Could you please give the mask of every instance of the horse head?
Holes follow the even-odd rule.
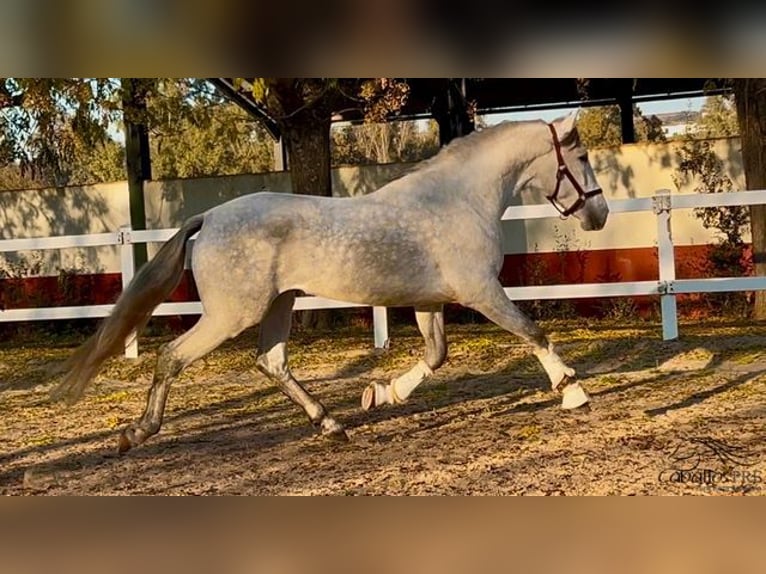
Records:
[[[541,188],[546,198],[564,217],[573,216],[580,220],[581,226],[584,230],[598,230],[604,227],[609,211],[608,205],[589,161],[587,150],[580,140],[576,127],[577,112],[546,124],[545,136],[550,140],[550,150],[539,159],[547,163],[538,169],[535,186]]]

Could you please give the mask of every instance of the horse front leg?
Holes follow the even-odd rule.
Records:
[[[364,391],[362,397],[362,408],[366,410],[385,404],[397,404],[405,402],[417,386],[432,375],[445,361],[447,354],[447,344],[444,327],[443,306],[416,308],[415,313],[417,323],[420,331],[425,341],[425,355],[410,371],[386,384],[378,383],[372,383]]]
[[[562,390],[562,409],[572,409],[585,406],[590,400],[586,391],[576,379],[575,370],[564,363],[542,329],[525,315],[517,306],[508,299],[500,283],[494,279],[490,285],[462,301],[463,305],[473,308],[504,329],[520,337],[532,346],[535,354],[549,378],[553,391]]]

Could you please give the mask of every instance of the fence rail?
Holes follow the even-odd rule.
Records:
[[[766,190],[758,190],[713,194],[671,194],[669,190],[660,190],[652,197],[634,198],[609,201],[610,214],[652,211],[657,217],[658,280],[622,282],[509,287],[504,290],[509,298],[517,300],[556,299],[574,299],[600,297],[659,296],[661,305],[663,339],[667,340],[679,337],[676,298],[677,294],[766,290],[766,277],[735,277],[676,280],[674,245],[672,239],[672,210],[705,207],[728,207],[766,204]],[[121,271],[123,288],[135,275],[133,247],[137,243],[163,242],[170,238],[178,229],[144,230],[132,230],[126,227],[116,232],[82,235],[0,240],[0,252],[57,249],[79,247],[119,246],[121,254]],[[89,305],[24,309],[11,309],[0,311],[0,322],[89,318],[106,317],[111,311],[114,305]],[[502,216],[502,220],[521,220],[559,217],[559,213],[549,204],[508,207]],[[296,298],[295,310],[367,307],[364,305],[310,296]],[[200,302],[176,302],[159,304],[152,315],[158,316],[200,314],[202,309]],[[388,339],[387,308],[373,306],[374,347],[386,347]],[[136,337],[131,337],[126,345],[126,357],[136,357],[138,353]]]

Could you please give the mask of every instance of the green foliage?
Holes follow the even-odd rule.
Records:
[[[35,188],[37,184],[31,177],[25,176],[17,165],[12,164],[8,165],[0,166],[0,191],[9,190],[18,190]]]
[[[316,120],[323,116],[328,119],[332,114],[344,111],[360,111],[367,121],[380,122],[397,114],[407,100],[410,88],[406,82],[392,78],[235,78],[234,86],[243,91],[249,91],[252,96],[283,129],[289,129],[290,120],[299,116],[305,119],[303,112],[312,112]]]
[[[621,118],[619,106],[613,105],[609,106],[589,107],[581,111],[578,118],[578,132],[583,143],[589,148],[602,147],[615,147],[622,144]],[[644,116],[637,105],[633,107],[633,119],[635,131],[636,141],[648,141],[653,142],[666,140],[663,130],[661,121],[655,116]]]
[[[396,121],[385,123],[368,123],[332,128],[331,137],[332,165],[384,164],[394,162],[412,162],[424,159],[436,153],[439,147],[438,127],[433,121],[424,127],[413,121]]]
[[[82,185],[125,180],[125,150],[123,145],[111,139],[106,139],[89,147],[80,142],[75,149],[75,160],[71,167],[69,185]]]
[[[618,106],[605,106],[601,107],[590,107],[582,109],[579,114],[577,122],[577,130],[582,141],[588,148],[618,146],[622,144],[620,112]]]
[[[716,155],[711,141],[691,139],[686,141],[679,151],[679,173],[674,176],[674,182],[679,188],[682,184],[693,180],[697,182],[693,190],[699,193],[710,193],[731,192],[733,188],[733,182],[724,172],[723,164]],[[740,245],[744,243],[742,235],[747,231],[749,224],[749,214],[746,207],[721,207],[719,208],[699,208],[694,210],[695,216],[699,218],[705,228],[714,230],[720,234],[724,242],[733,245]]]
[[[739,129],[735,105],[732,96],[708,96],[701,108],[699,118],[693,127],[692,132],[696,137],[707,138],[714,138],[729,137],[739,135]]]
[[[84,148],[92,149],[108,141],[108,128],[117,118],[118,108],[116,96],[119,86],[114,80],[93,78],[5,78],[0,81],[0,142],[0,163],[5,166],[17,166],[22,178],[29,178],[43,185],[61,186],[70,184],[75,173],[83,177],[80,154]]]
[[[748,207],[744,206],[736,207],[698,208],[693,212],[701,221],[704,227],[717,233],[717,242],[710,246],[708,257],[709,267],[705,273],[719,276],[738,276],[750,274],[751,263],[747,257],[743,235],[748,231],[750,219]],[[673,179],[677,186],[693,180],[697,183],[693,190],[699,193],[723,193],[732,192],[734,188],[733,181],[725,174],[723,164],[715,153],[712,141],[707,139],[687,139],[679,150],[679,172]],[[736,111],[722,98],[708,98],[696,125],[691,127],[690,134],[706,138],[727,136],[736,133]],[[713,310],[719,313],[733,313],[739,316],[746,315],[750,306],[746,294],[740,293],[707,294],[704,299]]]
[[[119,79],[90,79],[78,78],[44,79],[8,78],[0,81],[0,190],[88,184],[125,179],[125,150],[121,142],[123,86]],[[222,99],[207,81],[194,79],[147,78],[134,81],[133,85],[147,104],[145,113],[130,110],[132,121],[144,124],[149,128],[154,178],[207,176],[267,171],[273,164],[273,144],[258,123],[238,107]]]
[[[661,142],[667,139],[664,132],[662,122],[656,115],[648,116],[644,116],[641,112],[638,106],[634,106],[634,123],[636,140],[640,142]]]
[[[257,122],[238,106],[215,96],[196,85],[172,80],[163,80],[147,102],[153,175],[154,179],[197,177],[254,173],[269,171],[273,165],[273,143],[271,138]]]

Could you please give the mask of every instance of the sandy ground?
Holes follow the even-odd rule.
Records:
[[[359,405],[362,390],[372,381],[386,381],[410,368],[422,351],[422,342],[414,327],[394,328],[389,351],[374,353],[369,331],[345,331],[318,335],[296,334],[292,341],[292,363],[295,376],[347,426],[350,441],[342,445],[317,436],[302,412],[254,369],[254,333],[247,332],[189,368],[172,389],[163,429],[142,446],[122,456],[115,453],[119,429],[141,413],[157,347],[168,338],[142,338],[142,355],[136,362],[120,358],[110,361],[84,399],[73,407],[49,403],[50,368],[69,354],[77,340],[2,342],[0,351],[0,493],[7,495],[227,494],[248,495],[450,495],[763,494],[766,490],[766,351],[766,325],[686,324],[679,341],[664,343],[655,323],[622,327],[581,322],[546,324],[564,359],[573,366],[593,397],[591,412],[571,414],[559,409],[559,397],[547,390],[544,372],[523,344],[491,325],[449,325],[450,356],[445,366],[415,392],[408,403],[364,413]]]

